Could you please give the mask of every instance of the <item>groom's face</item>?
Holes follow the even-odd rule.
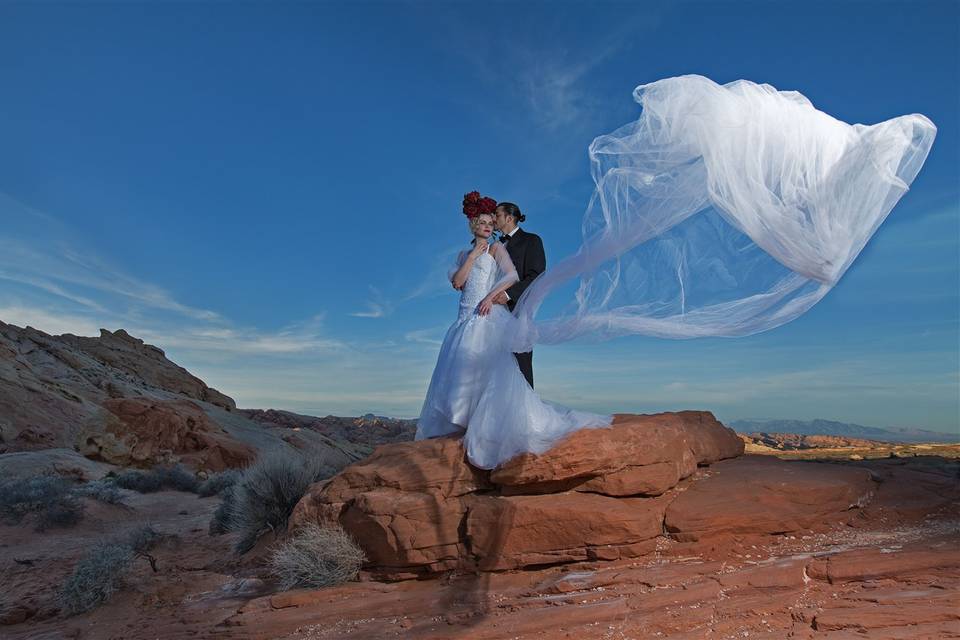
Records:
[[[498,231],[503,231],[508,223],[507,221],[508,215],[503,209],[497,208],[495,212],[495,224]]]

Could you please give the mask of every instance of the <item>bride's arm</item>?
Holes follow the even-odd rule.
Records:
[[[492,246],[492,253],[503,275],[499,281],[495,283],[493,288],[483,300],[478,307],[478,315],[485,315],[489,313],[493,305],[493,300],[501,293],[518,281],[519,277],[511,259],[503,245],[498,243]]]
[[[461,251],[458,257],[459,268],[453,274],[450,279],[455,289],[461,289],[464,285],[466,281],[476,257],[483,253],[483,249],[477,244],[471,251]]]

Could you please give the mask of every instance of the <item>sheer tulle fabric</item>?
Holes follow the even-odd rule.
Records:
[[[638,86],[633,95],[643,108],[639,119],[593,141],[589,150],[596,189],[583,221],[583,244],[577,253],[553,265],[528,287],[514,311],[520,323],[511,346],[516,351],[528,350],[535,343],[557,343],[582,335],[601,339],[630,333],[670,338],[746,335],[774,328],[801,315],[831,290],[915,178],[933,143],[937,127],[920,114],[897,117],[874,125],[848,124],[818,110],[801,94],[743,80],[721,86],[702,76],[687,75]],[[581,280],[574,300],[561,315],[542,321],[534,317],[548,294],[573,277]]]

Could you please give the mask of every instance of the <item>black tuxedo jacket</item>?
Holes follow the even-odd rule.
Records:
[[[506,243],[506,248],[519,276],[519,281],[507,289],[509,300],[507,306],[512,311],[520,297],[526,289],[546,268],[546,260],[541,238],[535,234],[526,232],[519,227]]]

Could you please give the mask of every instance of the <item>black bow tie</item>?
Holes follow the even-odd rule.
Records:
[[[500,240],[503,243],[505,243],[512,237],[506,234],[502,234],[504,235],[501,235]]]

